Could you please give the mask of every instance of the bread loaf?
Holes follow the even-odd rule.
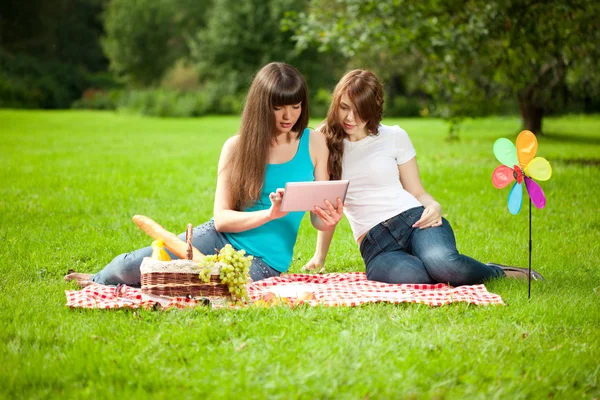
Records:
[[[163,241],[165,247],[171,251],[181,259],[188,259],[187,254],[188,244],[184,241],[174,234],[168,231],[160,225],[148,217],[141,215],[135,215],[132,219],[137,226],[154,239]],[[196,261],[200,261],[204,255],[199,250],[192,246],[193,255],[191,260]]]

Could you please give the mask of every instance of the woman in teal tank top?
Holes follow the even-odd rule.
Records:
[[[295,68],[284,63],[269,63],[257,73],[251,85],[242,114],[239,133],[226,141],[223,147],[219,162],[213,219],[195,228],[193,234],[193,245],[204,254],[211,254],[229,243],[238,250],[243,249],[255,257],[249,270],[252,280],[258,280],[278,275],[288,270],[303,213],[299,212],[285,213],[280,211],[282,197],[278,189],[285,187],[285,182],[296,181],[328,180],[328,150],[325,138],[322,133],[308,129],[308,92],[304,78]],[[95,275],[76,273],[66,275],[65,280],[76,280],[82,287],[95,283],[109,285],[123,284],[134,286],[140,286],[140,266],[143,258],[151,255],[152,249],[148,247],[120,255]],[[311,213],[311,222],[317,230],[331,230],[342,217],[342,204],[339,200],[335,206],[329,203]],[[172,258],[178,257],[169,252]]]
[[[234,247],[244,249],[249,253],[258,256],[271,267],[279,272],[286,272],[292,260],[292,253],[300,224],[304,214],[303,212],[291,212],[281,218],[275,219],[253,229],[236,233],[225,233],[226,237]],[[297,151],[291,160],[281,163],[273,163],[267,164],[264,183],[261,191],[260,198],[255,204],[244,210],[248,212],[267,210],[271,207],[270,194],[285,186],[286,182],[307,181],[314,181],[314,168],[309,150],[311,133],[309,129],[305,129],[300,138]]]

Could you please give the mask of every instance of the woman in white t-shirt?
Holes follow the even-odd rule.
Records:
[[[330,152],[329,169],[332,179],[344,179],[350,181],[344,208],[344,212],[348,219],[364,260],[368,279],[390,283],[448,283],[453,286],[477,284],[489,279],[508,276],[527,278],[527,269],[493,264],[485,264],[458,252],[453,231],[447,220],[443,218],[440,204],[425,190],[421,182],[417,166],[415,150],[406,132],[398,126],[386,126],[380,124],[383,112],[383,88],[377,77],[369,71],[355,70],[346,74],[336,86],[326,122],[320,127],[327,139]],[[319,233],[315,255],[304,267],[307,271],[323,265],[333,234],[332,230]],[[532,279],[542,279],[541,275],[532,271]],[[316,208],[315,213],[326,214],[323,210]]]

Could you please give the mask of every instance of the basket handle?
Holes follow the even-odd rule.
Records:
[[[192,225],[191,223],[187,225],[186,235],[187,249],[186,257],[187,255],[187,260],[192,260],[193,258],[192,234],[193,230],[193,223]]]

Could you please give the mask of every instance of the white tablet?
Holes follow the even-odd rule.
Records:
[[[334,180],[332,181],[289,182],[286,185],[281,207],[281,211],[287,212],[300,211],[312,211],[316,205],[324,209],[327,207],[324,202],[325,199],[330,201],[335,208],[338,196],[344,202],[349,183],[349,180]]]

